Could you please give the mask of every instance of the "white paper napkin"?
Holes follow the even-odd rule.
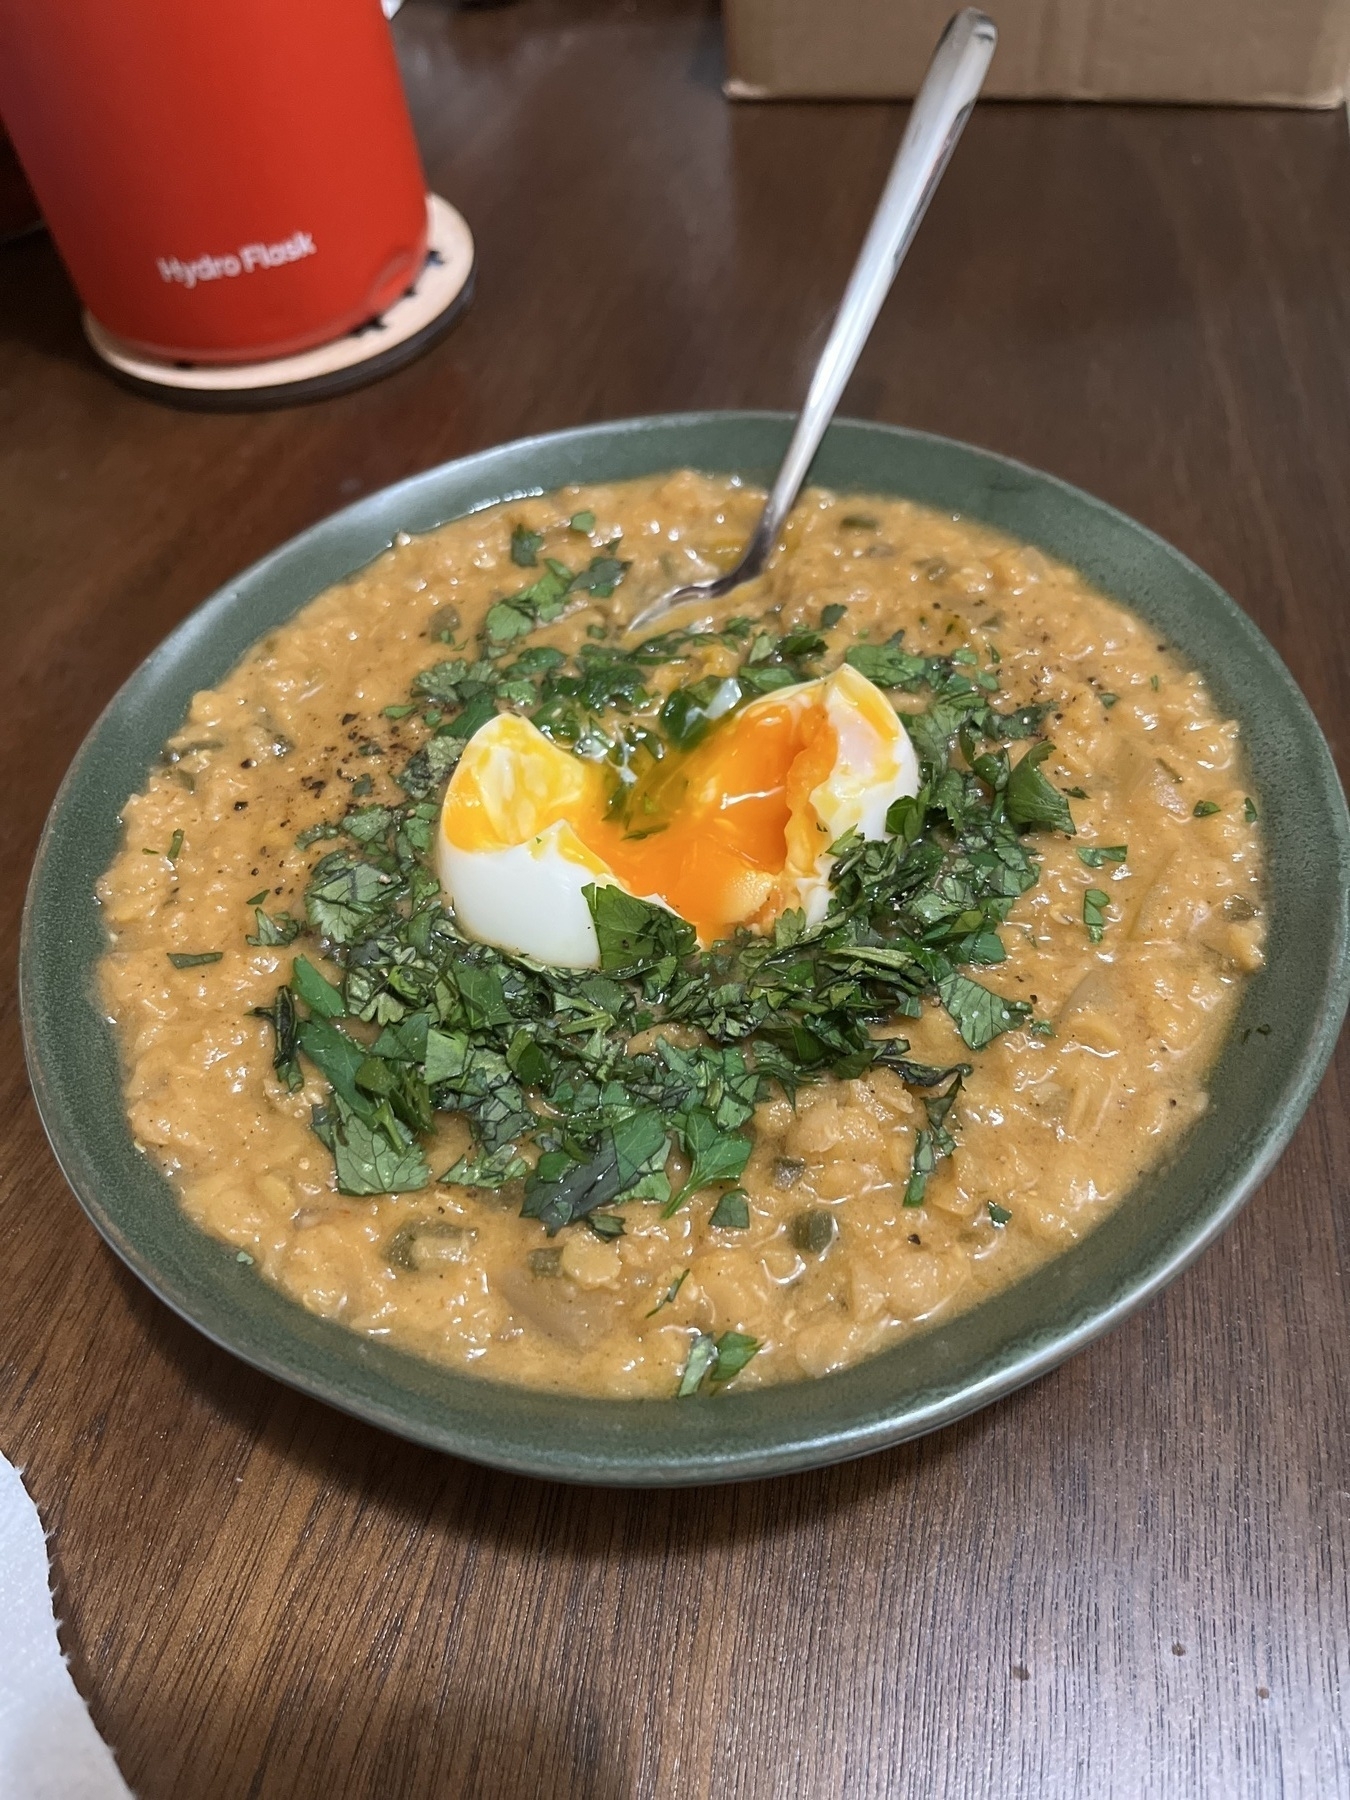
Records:
[[[57,1639],[44,1530],[16,1469],[0,1455],[0,1800],[133,1800],[109,1749],[99,1736],[71,1678]]]

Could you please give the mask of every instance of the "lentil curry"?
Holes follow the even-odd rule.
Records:
[[[98,889],[109,938],[99,980],[124,1056],[126,1105],[137,1144],[163,1167],[191,1217],[309,1309],[438,1361],[530,1387],[621,1397],[685,1395],[824,1374],[847,1366],[1004,1286],[1088,1232],[1206,1108],[1205,1078],[1263,943],[1259,836],[1234,725],[1147,624],[1045,556],[968,521],[893,499],[805,495],[766,574],[697,618],[634,643],[624,623],[666,587],[731,566],[762,502],[740,482],[685,473],[507,503],[397,544],[260,642],[217,688],[200,693],[144,789],[126,804],[124,845]],[[825,920],[787,910],[767,929],[700,946],[676,915],[601,885],[590,890],[600,970],[551,969],[468,940],[454,925],[429,854],[446,782],[470,735],[504,708],[526,714],[554,742],[612,773],[617,806],[640,770],[709,741],[742,702],[821,675],[846,661],[885,692],[913,737],[924,785],[889,809],[887,840],[835,842]]]

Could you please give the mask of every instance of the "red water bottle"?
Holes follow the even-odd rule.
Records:
[[[0,0],[0,113],[78,291],[95,319],[119,338],[158,357],[210,363],[254,362],[284,356],[339,336],[385,310],[416,278],[427,252],[425,185],[381,0],[231,0],[225,5],[185,0]]]

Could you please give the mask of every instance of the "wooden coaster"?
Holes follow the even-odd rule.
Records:
[[[473,286],[475,246],[462,214],[437,195],[428,195],[429,252],[422,273],[412,287],[386,312],[339,339],[297,354],[254,364],[209,364],[161,360],[120,340],[86,311],[83,317],[84,331],[93,349],[120,381],[146,394],[185,407],[209,410],[265,409],[338,394],[378,378],[414,359],[449,329],[470,301]]]

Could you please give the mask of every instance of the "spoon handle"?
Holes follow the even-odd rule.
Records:
[[[955,15],[942,35],[912,109],[897,155],[816,369],[793,436],[744,561],[763,563],[792,507],[843,392],[978,96],[997,42],[997,30],[991,18],[969,6]]]

